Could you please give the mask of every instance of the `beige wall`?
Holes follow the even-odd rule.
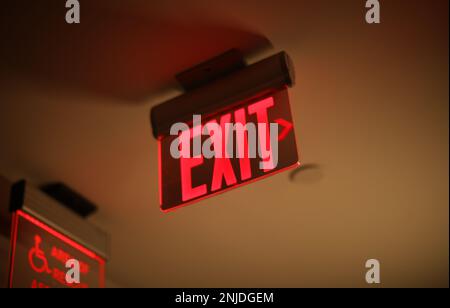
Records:
[[[26,177],[37,185],[48,181],[62,180],[100,205],[100,212],[91,220],[112,234],[113,255],[108,271],[111,281],[123,286],[244,287],[366,287],[364,262],[371,257],[381,261],[382,287],[448,286],[448,217],[449,213],[448,140],[448,1],[382,1],[382,21],[380,25],[367,25],[364,21],[364,1],[213,1],[133,1],[118,12],[123,1],[105,1],[97,6],[82,0],[82,21],[80,26],[64,25],[64,8],[34,7],[22,13],[20,9],[2,10],[1,19],[7,48],[1,50],[0,117],[0,171],[11,178]],[[242,47],[247,53],[264,48],[268,54],[285,49],[294,60],[299,81],[290,94],[302,162],[319,166],[297,175],[293,182],[284,173],[169,214],[163,214],[158,207],[157,172],[157,145],[150,132],[149,108],[162,100],[155,98],[171,87],[173,74],[230,47]]]

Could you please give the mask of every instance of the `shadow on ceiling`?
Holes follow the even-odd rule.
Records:
[[[53,87],[85,92],[99,96],[127,102],[131,104],[148,103],[150,98],[168,89],[177,87],[174,77],[175,74],[234,47],[239,48],[245,54],[257,53],[271,48],[271,43],[264,36],[232,26],[209,21],[200,17],[188,20],[175,19],[159,14],[157,10],[129,10],[108,7],[108,1],[81,1],[81,23],[69,25],[65,21],[66,9],[63,2],[50,0],[30,1],[16,0],[3,3],[0,15],[0,32],[5,48],[0,49],[0,69],[10,73],[17,73],[33,81],[43,82]]]

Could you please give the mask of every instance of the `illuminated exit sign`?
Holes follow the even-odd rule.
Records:
[[[247,66],[239,50],[231,50],[223,54],[177,75],[177,79],[185,90],[184,94],[156,106],[151,109],[151,122],[154,136],[158,141],[159,171],[159,192],[161,209],[166,212],[195,202],[299,165],[296,142],[287,89],[294,84],[294,71],[292,61],[284,51]]]
[[[200,126],[190,122],[189,129],[174,135],[170,135],[159,139],[159,157],[160,202],[162,211],[169,211],[179,207],[251,182],[290,168],[298,166],[298,157],[296,143],[288,97],[287,89],[283,89],[265,96],[236,105],[233,109],[202,119]],[[221,136],[214,140],[214,128],[221,132]],[[189,149],[183,153],[183,145],[188,145]],[[174,148],[178,148],[178,155],[174,155]],[[196,152],[195,147],[196,142],[200,150]],[[208,127],[211,123],[216,124],[212,128]],[[216,155],[219,149],[223,155]],[[211,149],[212,154],[204,149]],[[238,122],[242,126],[235,126]]]

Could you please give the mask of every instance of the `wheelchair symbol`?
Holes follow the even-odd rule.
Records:
[[[40,273],[44,273],[44,272],[49,274],[52,272],[49,268],[47,259],[43,250],[41,250],[40,245],[42,241],[41,237],[37,235],[35,235],[34,239],[35,243],[33,248],[31,248],[28,254],[28,257],[29,263],[31,267],[35,272]],[[36,263],[37,259],[38,261],[37,266]]]

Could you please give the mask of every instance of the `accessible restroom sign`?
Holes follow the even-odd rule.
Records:
[[[79,244],[51,227],[32,216],[22,211],[17,211],[14,215],[13,219],[11,263],[9,288],[100,288],[104,287],[105,275],[105,260],[92,251]],[[66,275],[67,269],[65,265],[68,259],[76,259],[80,265],[80,283],[71,284],[66,281]]]

